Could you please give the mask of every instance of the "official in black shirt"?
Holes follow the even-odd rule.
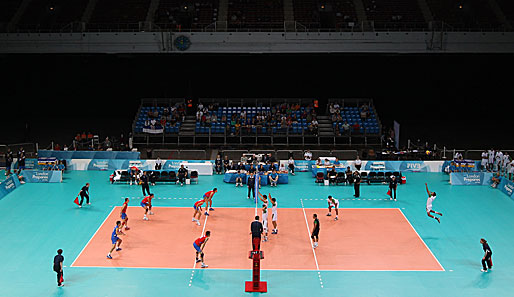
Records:
[[[488,244],[486,240],[482,238],[480,241],[483,247],[483,249],[485,253],[484,257],[482,259],[482,263],[483,269],[480,271],[484,272],[486,272],[489,270],[487,269],[492,269],[492,258],[491,260],[492,255],[492,251]]]
[[[182,186],[183,186],[183,182],[184,183],[187,176],[187,170],[188,169],[184,168],[184,165],[180,165],[182,166],[178,169],[178,178],[181,185]]]
[[[389,187],[390,199],[394,199],[396,202],[396,194],[397,184],[397,180],[395,175],[391,175],[389,182]],[[394,192],[394,196],[393,198],[393,194]]]
[[[81,190],[79,193],[79,194],[81,198],[79,205],[81,208],[84,198],[86,198],[86,202],[89,206],[91,204],[89,200],[89,188],[90,184],[88,183],[86,183],[86,184]]]
[[[361,177],[358,171],[355,171],[353,176],[354,180],[354,197],[358,198],[359,196],[360,198],[360,187]]]
[[[13,154],[9,147],[6,153],[5,153],[6,171],[5,175],[7,176],[11,174],[11,170],[10,172],[12,161],[13,163]]]
[[[63,264],[64,258],[62,255],[62,249],[58,249],[60,250],[57,250],[57,254],[54,258],[53,266],[53,270],[57,273],[57,282],[59,287],[61,287],[64,285],[62,284],[63,278]]]
[[[260,250],[260,247],[261,235],[263,231],[263,226],[261,222],[259,220],[259,216],[255,216],[255,222],[254,220],[251,224],[252,245],[252,250],[257,251],[255,250]]]
[[[254,196],[255,194],[255,181],[256,177],[254,173],[255,172],[250,171],[248,176],[247,177],[248,195],[248,199],[250,199],[251,192]]]
[[[149,195],[150,193],[149,182],[149,178],[146,171],[145,171],[141,177],[140,179],[141,183],[143,196]]]
[[[215,161],[215,170],[217,174],[221,174],[222,173],[222,169],[223,163],[220,155],[218,155]]]

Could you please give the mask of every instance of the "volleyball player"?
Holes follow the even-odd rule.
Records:
[[[214,190],[209,191],[204,194],[203,198],[206,202],[206,210],[205,215],[207,216],[210,214],[207,212],[207,208],[210,212],[211,211],[215,210],[212,207],[212,199],[215,193],[217,193],[217,188],[212,189]]]
[[[272,234],[276,234],[278,233],[277,222],[278,216],[277,203],[276,198],[271,198],[271,194],[270,196],[272,205],[272,221],[273,227]]]
[[[205,236],[198,238],[194,241],[193,246],[195,248],[196,252],[196,263],[200,262],[202,263],[201,267],[203,268],[207,268],[209,266],[204,263],[204,254],[203,249],[204,249],[207,242],[210,237],[210,231],[205,231]],[[200,254],[200,258],[198,257]]]
[[[116,252],[117,251],[123,250],[120,247],[122,240],[117,236],[121,234],[122,234],[121,230],[121,221],[117,221],[114,229],[111,236],[112,246],[112,247],[107,256],[108,259],[112,259],[111,253],[113,252],[116,247]]]
[[[122,219],[121,230],[125,225],[125,230],[130,230],[130,228],[128,226],[128,217],[126,213],[126,211],[128,207],[129,198],[125,198],[125,200],[121,209],[120,213],[121,221]]]
[[[328,211],[327,216],[331,216],[331,212],[332,206],[335,210],[336,216],[334,220],[338,220],[338,213],[339,201],[331,196],[329,195],[327,200],[328,202]]]
[[[319,221],[317,217],[317,214],[313,214],[313,220],[314,218],[313,226],[313,230],[311,236],[311,238],[313,242],[313,248],[317,248],[318,247],[319,235],[320,226]]]
[[[153,213],[151,210],[152,206],[151,201],[154,197],[154,194],[149,194],[151,195],[147,196],[142,200],[140,205],[145,209],[144,220],[149,220],[147,216],[147,214],[153,215]]]
[[[204,202],[205,204],[205,200],[201,199],[203,200],[196,201],[194,204],[194,209],[195,211],[192,220],[194,222],[199,226],[201,225],[200,220],[202,213],[202,206]],[[196,219],[196,215],[198,214],[198,219]]]
[[[267,242],[268,240],[268,215],[267,202],[262,205],[262,221],[264,236],[264,240],[262,241]]]
[[[442,213],[435,211],[432,208],[433,201],[436,199],[436,193],[434,192],[429,191],[427,183],[425,183],[426,187],[426,190],[428,194],[427,204],[426,207],[427,215],[430,217],[436,219],[440,224],[440,219],[437,217],[430,214],[433,213],[442,216]]]

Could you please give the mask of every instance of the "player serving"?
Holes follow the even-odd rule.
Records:
[[[427,204],[426,207],[427,215],[430,217],[436,219],[440,224],[440,220],[439,217],[431,215],[431,213],[433,213],[442,216],[442,213],[435,211],[432,208],[433,201],[436,199],[436,193],[434,192],[429,191],[427,183],[425,183],[426,187],[426,190],[428,194]]]

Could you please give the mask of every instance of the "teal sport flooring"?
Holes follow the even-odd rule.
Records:
[[[448,184],[449,177],[442,173],[406,173],[407,184],[399,186],[397,203],[386,199],[387,185],[362,185],[360,200],[352,200],[353,188],[349,186],[317,186],[309,173],[300,173],[289,177],[289,184],[275,188],[263,187],[262,192],[270,192],[280,200],[279,207],[301,208],[301,198],[305,208],[326,208],[326,195],[332,195],[341,200],[341,208],[400,208],[446,271],[432,272],[381,272],[321,271],[323,288],[317,271],[262,271],[261,278],[268,282],[268,296],[514,296],[514,201],[499,191],[486,186],[452,186]],[[111,185],[108,180],[110,172],[76,171],[65,173],[61,184],[25,184],[0,201],[0,252],[2,256],[0,274],[0,297],[33,296],[124,296],[251,296],[259,293],[244,293],[244,282],[251,279],[250,261],[247,270],[197,269],[190,287],[191,270],[120,268],[89,268],[69,267],[113,208],[122,204],[122,197],[142,197],[141,187],[122,184]],[[158,199],[154,200],[154,206],[191,207],[193,200],[176,198],[200,198],[203,193],[215,187],[219,190],[214,199],[214,207],[254,207],[252,201],[246,199],[246,188],[237,188],[232,184],[224,184],[222,175],[200,176],[200,183],[182,187],[175,185],[158,185],[151,188]],[[56,276],[52,269],[52,260],[58,248],[63,248],[65,260],[65,288],[56,287]],[[424,182],[438,195],[433,208],[444,213],[440,225],[425,214],[426,195]],[[483,237],[487,239],[493,251],[494,270],[487,273],[480,272],[483,253],[479,240]],[[85,181],[90,183],[91,206],[78,209],[73,201]],[[130,205],[137,205],[140,200],[132,200]]]

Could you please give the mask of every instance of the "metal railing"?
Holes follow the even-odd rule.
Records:
[[[471,25],[460,23],[448,23],[439,21],[425,22],[399,22],[392,21],[388,22],[371,20],[366,22],[339,22],[334,27],[326,28],[321,27],[319,23],[281,22],[280,23],[258,22],[236,24],[229,22],[216,22],[208,24],[206,23],[202,24],[198,23],[187,28],[171,23],[150,23],[146,22],[128,23],[89,23],[79,22],[48,24],[21,24],[14,26],[10,26],[4,23],[0,23],[0,32],[11,33],[76,33],[121,32],[172,32],[176,33],[213,32],[307,32],[330,32],[334,33],[351,32],[430,32],[434,31],[451,32],[510,32],[514,30],[509,26],[502,24],[497,24],[482,23]]]

